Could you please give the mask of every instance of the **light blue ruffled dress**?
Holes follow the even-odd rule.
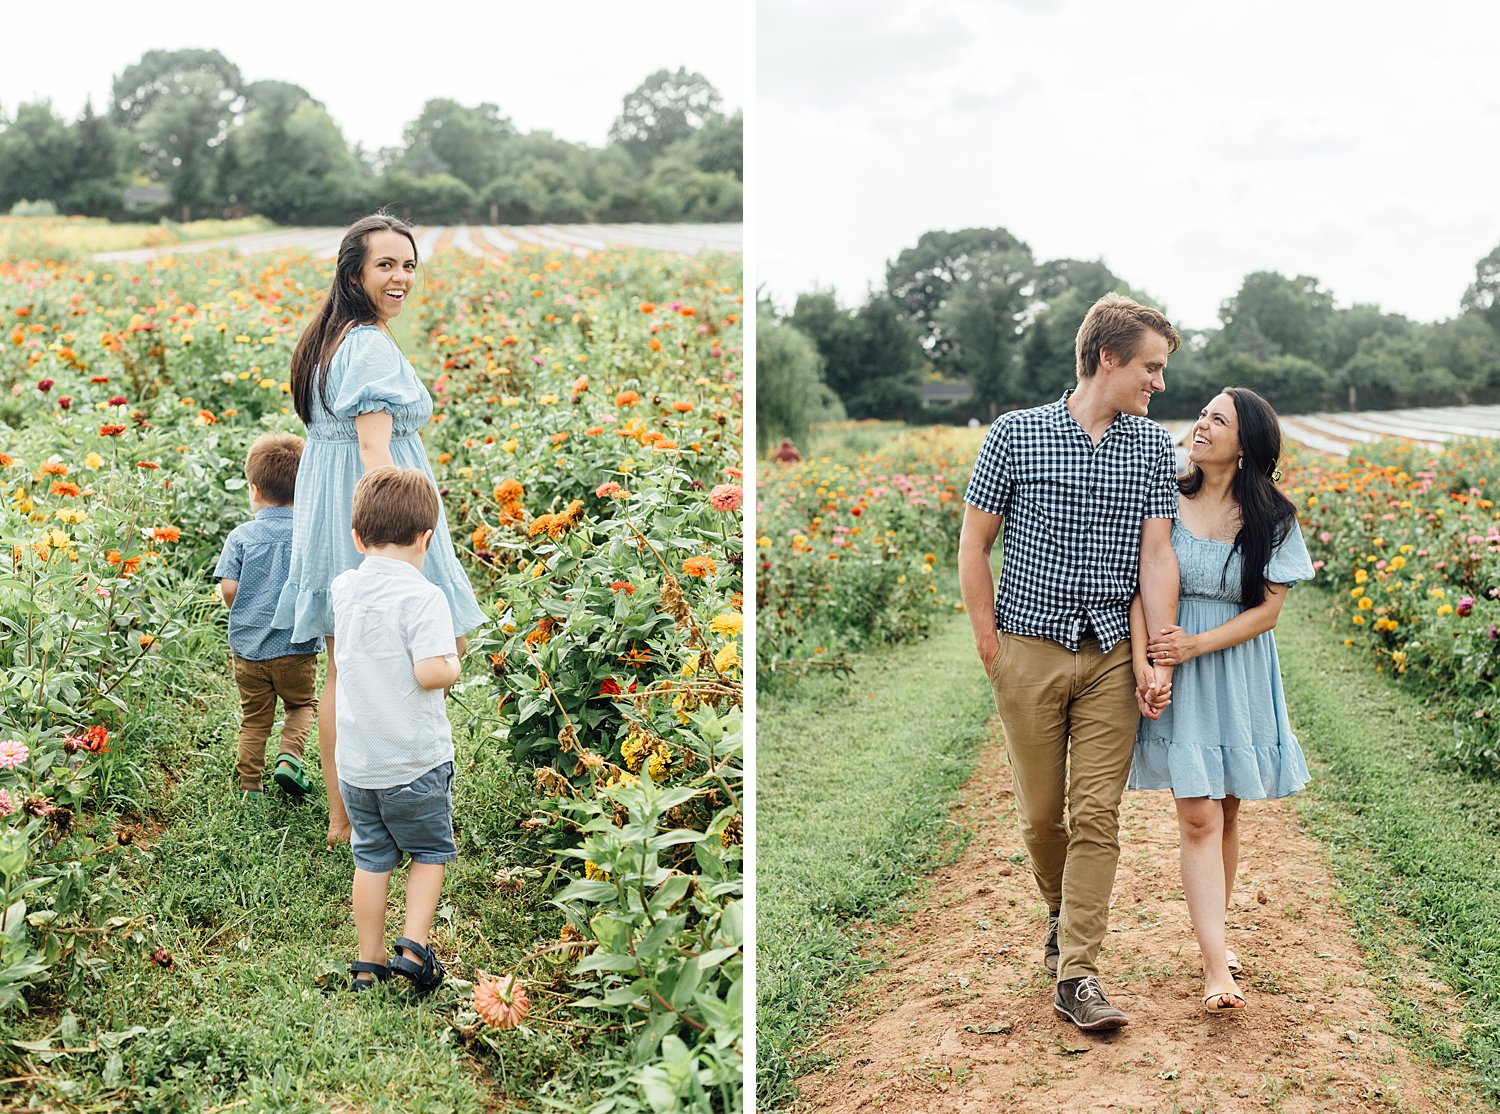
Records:
[[[325,411],[316,393],[296,480],[292,554],[288,580],[279,597],[274,623],[277,628],[291,627],[294,642],[334,633],[329,587],[334,578],[363,560],[351,537],[353,492],[364,470],[359,451],[355,417],[385,410],[392,415],[391,455],[395,466],[432,473],[419,433],[428,422],[433,410],[430,394],[393,340],[372,324],[352,328],[329,361],[327,385],[332,412]],[[426,578],[442,590],[449,602],[455,634],[467,633],[485,621],[472,588],[454,553],[444,510],[441,514],[422,570]]]
[[[1304,788],[1310,778],[1305,758],[1289,723],[1273,632],[1269,631],[1249,641],[1189,660],[1174,670],[1171,703],[1157,721],[1141,718],[1127,786],[1134,789],[1171,789],[1176,797],[1235,797],[1248,800],[1284,797]],[[1197,634],[1221,625],[1245,610],[1239,602],[1241,562],[1231,543],[1199,538],[1174,517],[1171,540],[1179,564],[1181,585],[1176,623],[1188,634]],[[1315,575],[1300,529],[1295,526],[1273,553],[1266,567],[1267,581],[1290,585]]]

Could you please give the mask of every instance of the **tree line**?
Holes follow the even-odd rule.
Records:
[[[1028,246],[1002,227],[928,232],[888,264],[884,289],[873,290],[861,306],[845,306],[828,290],[801,294],[787,315],[762,302],[757,323],[757,419],[762,447],[784,436],[804,438],[810,421],[831,417],[988,422],[1004,410],[1050,402],[1075,381],[1075,333],[1091,303],[1113,290],[1166,310],[1159,300],[1124,281],[1100,261],[1037,260]],[[1500,251],[1499,247],[1477,263],[1474,279],[1452,319],[1424,324],[1364,303],[1341,309],[1317,278],[1266,271],[1248,274],[1235,294],[1220,305],[1218,328],[1182,331],[1183,343],[1168,365],[1169,391],[1152,405],[1154,418],[1191,418],[1205,399],[1227,384],[1255,388],[1285,414],[1500,402]],[[938,383],[968,388],[969,398],[923,407],[923,386]]]
[[[273,80],[250,81],[218,50],[150,51],[113,79],[110,104],[99,113],[90,102],[76,121],[65,121],[46,100],[23,103],[9,116],[0,106],[0,213],[27,202],[30,210],[122,218],[127,214],[127,188],[154,185],[167,197],[129,212],[135,218],[261,215],[285,224],[336,224],[381,207],[416,216],[422,223],[740,220],[743,176],[742,113],[724,114],[719,93],[702,75],[684,69],[656,71],[627,94],[602,149],[558,139],[547,131],[520,132],[495,104],[464,105],[450,99],[431,99],[404,130],[402,146],[370,152],[349,144],[323,104],[298,84]]]

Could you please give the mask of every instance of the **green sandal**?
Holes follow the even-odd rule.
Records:
[[[300,759],[288,753],[282,753],[277,757],[273,778],[279,787],[294,800],[299,800],[311,792],[314,785],[308,776]]]

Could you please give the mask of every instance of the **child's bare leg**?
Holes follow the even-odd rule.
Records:
[[[403,936],[426,947],[439,900],[445,872],[445,864],[411,863],[407,885],[405,930]]]
[[[329,824],[327,842],[330,849],[337,843],[350,841],[350,822],[339,790],[335,756],[336,740],[336,709],[335,704],[337,672],[334,657],[334,639],[329,637],[325,640],[328,656],[327,675],[319,704],[318,731],[320,758],[329,812]]]
[[[359,942],[359,959],[364,962],[382,964],[387,960],[384,938],[385,921],[390,875],[390,871],[375,873],[355,867],[353,888],[353,914]],[[362,981],[369,981],[374,976],[362,974],[355,977]]]

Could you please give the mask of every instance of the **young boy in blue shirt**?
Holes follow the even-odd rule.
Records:
[[[447,864],[458,856],[452,828],[453,740],[442,697],[460,675],[451,611],[444,592],[421,573],[439,517],[439,496],[430,478],[420,470],[384,466],[369,470],[355,487],[351,529],[363,563],[337,576],[330,586],[335,632],[337,731],[336,761],[340,791],[349,815],[355,868],[352,903],[360,956],[350,967],[352,990],[362,990],[397,973],[410,980],[420,993],[436,989],[446,972],[427,944]],[[394,944],[397,954],[388,960],[384,936],[390,874],[409,855],[404,934]]]
[[[285,716],[273,778],[296,801],[313,789],[302,762],[305,742],[316,712],[316,656],[322,649],[322,639],[292,644],[289,630],[270,625],[290,565],[295,482],[304,439],[288,433],[265,433],[251,444],[244,467],[254,519],[235,528],[227,539],[215,569],[223,599],[230,608],[228,637],[242,703],[237,772],[239,790],[247,800],[261,796],[267,746],[274,723],[278,697],[284,706]]]

